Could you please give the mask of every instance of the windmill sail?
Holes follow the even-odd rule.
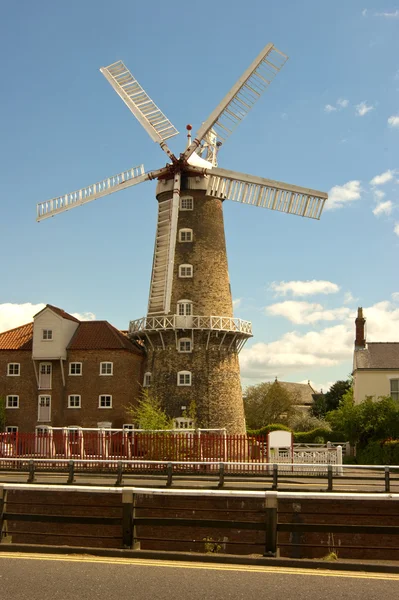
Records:
[[[114,89],[122,99],[150,136],[155,142],[160,143],[161,147],[168,149],[164,141],[180,133],[179,132],[151,99],[121,60],[100,70]]]
[[[214,197],[243,203],[315,219],[319,219],[328,195],[323,192],[277,181],[267,179],[219,168],[215,168],[209,171],[210,176],[207,191],[207,195]]]
[[[170,304],[173,279],[174,261],[179,208],[180,188],[180,175],[178,172],[175,176],[173,195],[171,199],[159,202],[158,207],[158,219],[153,261],[148,311],[148,315],[155,314],[166,314],[170,312]]]
[[[208,133],[213,130],[217,137],[218,142],[223,143],[247,114],[269,85],[288,59],[286,55],[269,43],[261,52],[199,129],[194,140],[184,154],[186,160],[199,146],[206,142]]]

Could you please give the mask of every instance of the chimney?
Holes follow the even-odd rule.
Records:
[[[366,345],[365,332],[365,324],[366,320],[363,316],[363,311],[362,307],[359,307],[357,317],[355,321],[355,329],[356,333],[355,342],[355,350],[365,349]]]

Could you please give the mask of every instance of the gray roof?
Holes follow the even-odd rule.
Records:
[[[399,369],[399,342],[381,342],[377,343],[368,343],[366,349],[359,350],[355,350],[354,355],[354,370],[359,369]]]
[[[305,384],[301,383],[286,382],[278,381],[279,384],[296,397],[295,405],[311,405],[313,402],[313,394],[317,393],[310,385],[309,383]]]

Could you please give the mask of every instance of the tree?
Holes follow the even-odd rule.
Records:
[[[168,430],[173,428],[173,419],[169,418],[164,411],[159,400],[146,388],[141,390],[141,396],[138,402],[137,406],[130,405],[126,408],[128,417],[142,429],[149,430]]]
[[[339,404],[343,397],[346,392],[351,388],[352,384],[351,380],[339,380],[331,386],[329,390],[325,395],[326,407],[326,411],[336,410],[339,406]]]
[[[327,406],[325,394],[320,393],[313,395],[313,401],[312,405],[311,410],[312,415],[317,418],[324,418],[326,414],[327,410]]]
[[[291,415],[295,413],[295,403],[297,399],[296,395],[289,392],[277,380],[274,382],[267,382],[248,387],[244,395],[244,404],[247,426],[250,429],[258,429],[266,425],[279,422],[285,424]]]
[[[354,445],[358,442],[361,432],[360,413],[358,407],[354,404],[353,393],[353,388],[350,388],[344,395],[337,409],[327,413],[326,418],[334,431],[342,432],[351,444]]]

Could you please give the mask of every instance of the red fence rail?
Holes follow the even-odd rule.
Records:
[[[0,434],[0,458],[43,459],[87,460],[85,469],[96,470],[107,468],[103,461],[107,461],[108,467],[115,467],[118,461],[178,461],[184,463],[178,467],[183,471],[195,462],[236,462],[251,465],[251,471],[256,470],[256,465],[267,464],[267,436],[230,435],[214,433],[137,432],[131,431],[83,431],[66,429],[39,433],[10,433]],[[141,465],[142,469],[157,470],[157,464]],[[233,467],[229,470],[246,470],[244,465]],[[137,470],[141,466],[136,463],[130,467]],[[48,469],[53,469],[54,465],[49,460]],[[9,468],[14,468],[15,462],[10,461]],[[2,468],[8,468],[5,463]]]

